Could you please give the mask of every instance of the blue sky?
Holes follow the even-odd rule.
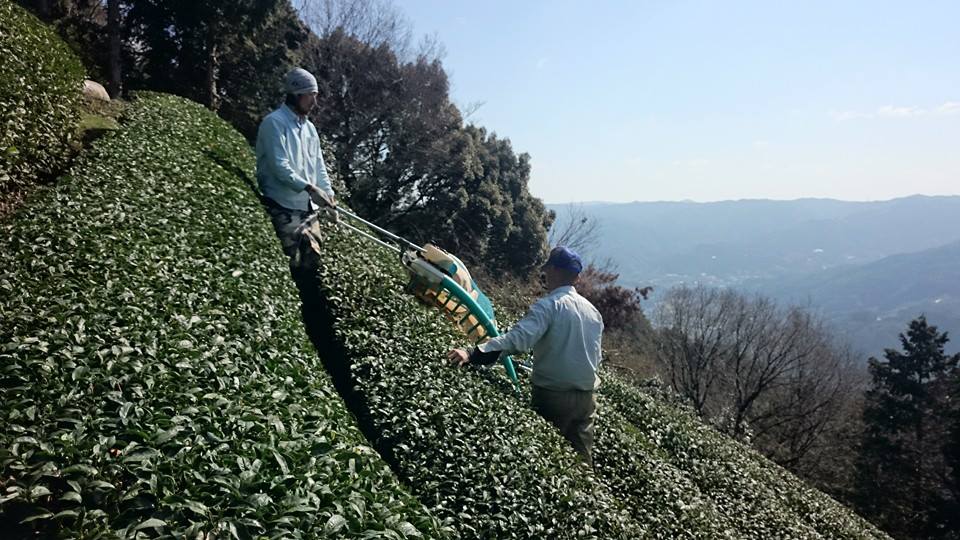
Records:
[[[960,194],[960,1],[606,1],[485,1],[396,0],[418,34],[435,34],[447,49],[444,64],[451,78],[453,99],[460,105],[484,103],[470,119],[512,140],[514,150],[532,155],[531,192],[549,202],[683,200],[708,201],[747,198],[829,197],[850,200],[878,200],[913,194]]]

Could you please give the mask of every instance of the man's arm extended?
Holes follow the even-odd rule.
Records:
[[[550,318],[549,306],[546,301],[542,300],[534,304],[525,316],[512,327],[507,333],[489,340],[477,346],[469,353],[463,349],[453,349],[448,354],[448,358],[451,362],[461,366],[468,363],[475,364],[487,364],[495,362],[499,357],[501,352],[512,354],[530,351],[549,328]]]
[[[319,137],[313,129],[314,139],[313,144],[317,145],[317,162],[316,166],[317,170],[316,186],[322,191],[328,195],[331,201],[335,201],[335,194],[326,168]]]

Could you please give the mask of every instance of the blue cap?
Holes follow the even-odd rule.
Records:
[[[572,250],[566,247],[558,246],[551,251],[549,257],[544,266],[552,266],[564,270],[579,274],[583,268],[582,260],[578,254]]]

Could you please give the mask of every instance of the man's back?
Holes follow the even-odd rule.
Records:
[[[556,289],[538,302],[549,314],[549,327],[534,347],[534,369],[532,377],[533,385],[553,390],[594,390],[599,384],[597,373],[601,359],[601,339],[603,328],[602,318],[594,306],[577,292],[573,286],[566,286]]]
[[[542,268],[544,283],[551,292],[531,306],[530,311],[506,333],[479,344],[469,355],[465,349],[455,349],[448,352],[448,359],[458,365],[491,363],[503,353],[534,352],[534,367],[532,377],[531,405],[539,414],[558,428],[588,465],[592,466],[592,451],[596,402],[594,391],[599,384],[597,373],[601,360],[602,318],[597,309],[587,300],[578,294],[574,286],[583,267],[579,254],[559,245],[553,249]]]

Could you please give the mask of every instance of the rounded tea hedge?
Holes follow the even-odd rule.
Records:
[[[76,130],[80,115],[80,100],[84,71],[81,62],[55,32],[21,7],[8,0],[0,0],[0,108],[0,187],[0,201],[6,192],[36,183],[40,179],[63,169],[71,152],[70,145],[76,135]]]
[[[123,128],[98,140],[57,185],[37,190],[15,215],[0,223],[0,413],[0,528],[17,536],[90,537],[381,538],[884,538],[875,528],[771,462],[699,422],[693,414],[609,373],[602,373],[594,471],[585,467],[557,431],[530,409],[528,379],[517,396],[500,369],[454,369],[444,362],[445,351],[464,342],[449,322],[402,291],[406,276],[395,255],[341,228],[327,224],[319,272],[295,286],[252,183],[253,155],[244,138],[201,106],[170,96],[144,93],[129,107]]]
[[[55,187],[40,190],[0,227],[0,432],[0,528],[7,537],[132,537],[175,536],[315,538],[325,536],[365,538],[450,537],[449,529],[414,498],[360,433],[307,340],[297,308],[297,296],[269,222],[239,172],[252,168],[251,151],[241,136],[200,106],[171,96],[145,95],[135,102],[121,131],[101,138]]]

